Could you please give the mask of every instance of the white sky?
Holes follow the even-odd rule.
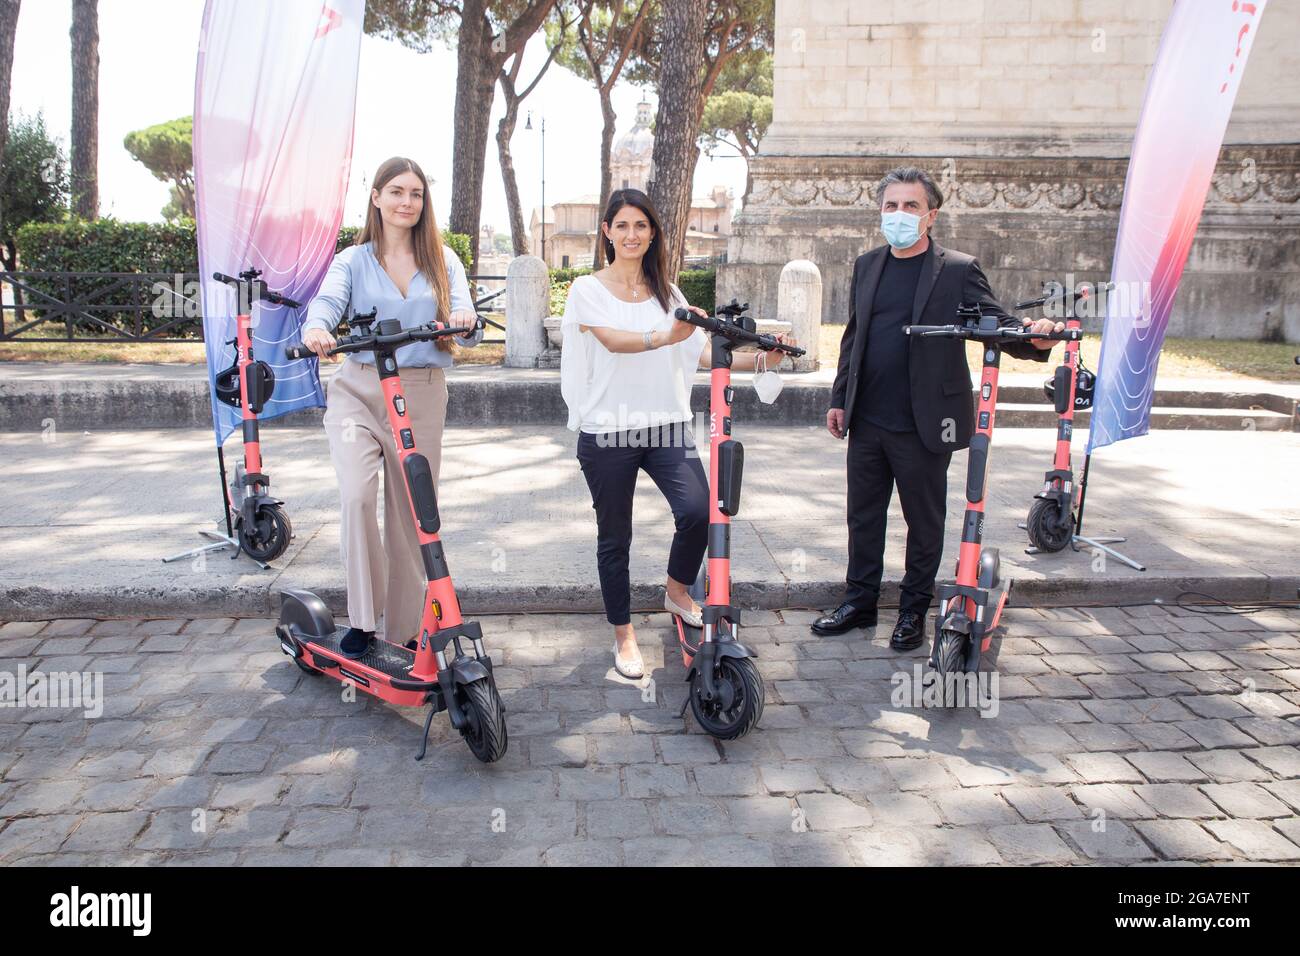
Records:
[[[100,59],[99,138],[100,213],[128,221],[158,221],[169,189],[132,158],[121,143],[128,132],[191,113],[202,0],[99,0]],[[434,181],[431,187],[440,224],[445,224],[450,206],[452,131],[456,66],[454,49],[418,54],[390,41],[362,38],[351,184],[343,224],[362,224],[368,178],[381,161],[393,155],[408,155],[417,160]],[[593,86],[555,64],[523,105],[512,145],[526,228],[531,209],[541,203],[539,113],[546,116],[546,197],[549,203],[599,191],[600,107]],[[68,148],[71,121],[70,0],[23,0],[17,28],[10,112],[44,113],[47,129]],[[496,123],[505,108],[498,90],[488,141],[481,222],[508,234],[509,224],[495,141]],[[728,150],[713,161],[703,155],[696,172],[695,193],[704,195],[715,183],[733,188],[738,202],[745,184],[745,162]],[[619,117],[616,138],[631,127],[642,91],[625,83],[614,90],[614,105]],[[547,55],[540,33],[527,48],[523,76],[530,78]],[[419,122],[413,122],[409,89],[419,91]],[[524,131],[524,113],[533,110],[534,132]]]

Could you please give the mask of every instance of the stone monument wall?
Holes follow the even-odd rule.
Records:
[[[774,121],[751,165],[754,188],[735,226],[719,281],[719,301],[735,295],[754,304],[757,314],[775,314],[779,270],[792,258],[814,260],[824,276],[823,320],[842,323],[847,319],[848,284],[855,255],[881,243],[875,182],[895,164],[920,165],[935,177],[947,197],[934,232],[936,241],[978,256],[1004,303],[1036,294],[1044,279],[1108,279],[1129,152],[1147,77],[1172,0],[909,0],[777,0]],[[1300,33],[1300,3],[1273,3],[1263,16],[1168,332],[1176,336],[1300,340],[1300,55],[1293,42]]]

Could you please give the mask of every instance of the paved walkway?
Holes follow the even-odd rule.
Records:
[[[55,429],[47,432],[0,434],[0,484],[0,618],[160,614],[244,616],[275,613],[280,587],[316,588],[338,609],[344,604],[338,549],[337,489],[323,431],[305,428],[269,430],[263,449],[274,492],[286,500],[297,538],[270,572],[220,555],[163,565],[161,558],[198,544],[197,527],[216,528],[221,506],[212,437],[208,430],[80,432]],[[1294,600],[1299,583],[1300,499],[1293,490],[1300,467],[1300,436],[1290,433],[1162,431],[1106,449],[1095,458],[1085,531],[1128,535],[1124,550],[1149,565],[1144,574],[1086,552],[1027,556],[1021,522],[1049,464],[1054,433],[1035,429],[999,430],[992,457],[986,543],[1000,548],[1022,606],[1146,602],[1191,588],[1238,600]],[[474,612],[600,610],[594,553],[596,520],[574,454],[574,435],[561,427],[449,428],[445,438],[440,496],[449,564],[465,605]],[[842,591],[846,555],[844,443],[831,440],[822,428],[750,425],[737,434],[747,444],[745,486],[733,537],[735,596],[745,607],[820,607],[835,603]],[[644,474],[638,490],[632,572],[636,608],[662,607],[661,588],[673,523],[665,501]],[[967,459],[956,454],[950,474],[945,575],[954,567]],[[888,539],[885,598],[893,600],[902,571],[904,526],[895,500]],[[234,439],[227,450],[231,463],[241,453]]]
[[[269,620],[61,620],[0,626],[0,674],[29,670],[102,672],[105,693],[102,717],[54,708],[0,708],[0,864],[699,864],[1053,864],[1300,861],[1300,611],[1213,616],[1156,607],[1009,611],[1010,636],[1000,646],[996,717],[899,706],[892,702],[893,676],[921,663],[923,651],[898,658],[887,649],[888,618],[876,633],[817,640],[808,631],[809,611],[763,612],[744,635],[759,651],[768,702],[760,727],[741,741],[719,744],[675,716],[683,691],[681,664],[663,614],[641,620],[639,631],[653,682],[643,690],[611,672],[606,625],[594,615],[513,615],[482,618],[508,710],[511,749],[500,764],[480,766],[442,720],[435,721],[430,758],[414,763],[419,714],[360,698],[347,703],[334,680],[302,675],[276,648]]]

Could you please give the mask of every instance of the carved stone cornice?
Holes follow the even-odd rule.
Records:
[[[877,207],[876,184],[886,171],[898,165],[920,165],[934,176],[945,196],[945,210],[1047,210],[1110,213],[1121,208],[1127,160],[1060,157],[1009,158],[869,157],[758,157],[752,161],[753,189],[747,204],[751,210],[764,207]],[[1221,153],[1207,202],[1234,205],[1294,205],[1300,202],[1300,144],[1260,146],[1230,146]]]

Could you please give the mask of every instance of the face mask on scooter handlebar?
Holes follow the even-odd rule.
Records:
[[[766,368],[767,353],[760,353],[758,360],[759,364],[755,370],[752,384],[756,394],[760,401],[766,404],[773,404],[783,388],[783,381],[778,373]]]

